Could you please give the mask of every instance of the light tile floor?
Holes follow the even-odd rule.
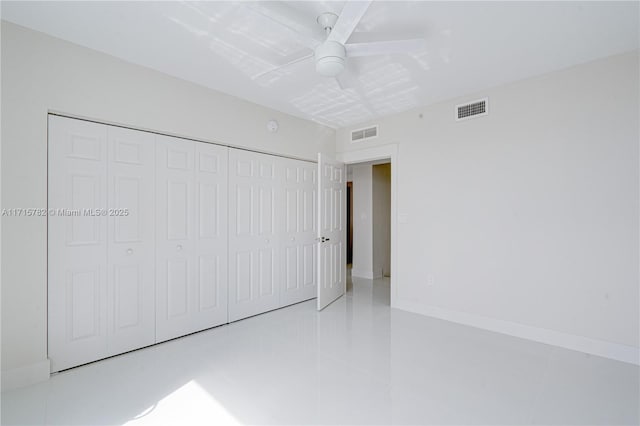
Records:
[[[318,314],[314,300],[57,374],[45,383],[1,394],[2,424],[131,425],[325,424],[503,424],[639,424],[639,367],[451,323],[389,308],[389,280],[355,280],[347,295]]]

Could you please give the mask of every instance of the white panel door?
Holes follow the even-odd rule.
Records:
[[[329,158],[319,152],[318,157],[318,259],[318,293],[317,308],[321,310],[346,292],[346,173],[344,163],[338,162]]]
[[[51,372],[58,371],[108,356],[107,339],[107,217],[100,214],[98,210],[107,208],[107,128],[103,125],[49,115],[48,206],[50,210],[48,221],[48,356],[51,361]]]
[[[159,135],[156,138],[156,224],[156,340],[159,342],[190,333],[193,327],[189,301],[194,281],[195,246],[194,242],[195,224],[194,173],[195,142]]]
[[[228,280],[227,271],[228,253],[227,240],[228,230],[227,209],[228,177],[227,173],[228,161],[228,148],[204,143],[195,143],[195,233],[194,286],[190,297],[193,325],[199,330],[227,323],[227,292]]]
[[[229,321],[233,321],[271,310],[279,307],[279,231],[282,219],[281,206],[282,165],[279,157],[235,149],[229,149]]]
[[[317,274],[316,269],[317,246],[316,242],[317,230],[316,218],[317,166],[312,163],[289,159],[283,159],[284,177],[284,224],[281,254],[280,306],[284,306],[310,299],[316,297]]]
[[[157,253],[156,265],[157,293],[156,340],[162,341],[226,323],[227,319],[227,165],[228,148],[164,136],[157,136],[156,156],[157,192],[156,198],[157,220]]]
[[[107,320],[108,350],[110,355],[118,354],[155,343],[155,139],[154,134],[110,126],[106,126],[108,130],[108,264],[107,274],[108,308]]]

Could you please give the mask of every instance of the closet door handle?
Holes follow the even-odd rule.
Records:
[[[133,253],[133,249],[132,248],[128,248],[126,251],[127,254],[130,255]]]
[[[179,251],[181,251],[183,247],[181,247],[183,246],[179,244],[176,246],[176,250]]]

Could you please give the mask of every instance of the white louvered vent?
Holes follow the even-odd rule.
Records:
[[[351,142],[357,142],[368,139],[373,138],[378,136],[378,125],[367,128],[354,130],[351,133]]]
[[[455,106],[456,121],[466,120],[467,119],[487,115],[488,113],[488,97],[483,99],[464,104],[458,105]]]

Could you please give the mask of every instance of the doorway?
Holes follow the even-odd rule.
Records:
[[[349,200],[356,197],[357,189],[353,184],[353,177],[348,174],[352,166],[362,164],[388,164],[390,177],[390,197],[389,244],[390,260],[388,272],[389,277],[384,277],[388,282],[390,296],[389,303],[391,307],[395,307],[396,303],[398,290],[397,257],[397,192],[398,174],[397,159],[398,151],[397,144],[389,144],[370,148],[344,152],[337,155],[337,159],[347,165],[347,181],[352,181],[351,193],[345,204],[345,214],[347,211]],[[349,238],[349,234],[348,230],[351,224],[355,224],[357,218],[356,213],[353,209],[354,200],[351,204],[351,212],[352,220],[347,223],[347,242]],[[353,247],[352,256],[356,255],[357,244],[355,242],[358,234],[354,226],[352,240],[356,247]],[[347,289],[349,289],[350,276],[347,281]],[[348,270],[348,275],[350,275],[351,270]]]
[[[378,301],[388,305],[390,301],[389,280],[391,273],[391,168],[390,158],[350,164],[347,165],[347,204],[346,208],[347,226],[347,291],[363,294],[371,291]]]

